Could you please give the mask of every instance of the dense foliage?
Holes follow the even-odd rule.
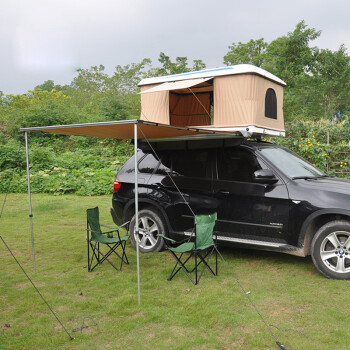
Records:
[[[298,120],[286,123],[286,138],[266,138],[267,141],[282,145],[294,151],[326,173],[330,175],[341,177],[346,177],[350,178],[350,121],[347,117],[342,123],[330,124],[328,120],[310,121],[308,120],[304,121]]]
[[[350,123],[348,117],[350,106],[350,59],[343,45],[336,51],[314,47],[309,44],[321,35],[320,31],[309,27],[302,20],[294,30],[268,43],[262,38],[244,43],[232,43],[223,59],[224,64],[230,65],[244,63],[249,63],[262,67],[286,81],[284,108],[287,135],[286,139],[276,138],[271,141],[290,147],[323,170],[342,176],[349,176],[349,155]],[[176,57],[174,61],[162,51],[159,57],[160,67],[153,67],[150,59],[146,58],[138,63],[132,63],[123,67],[118,65],[112,75],[107,74],[103,65],[78,70],[77,75],[69,85],[58,85],[49,80],[22,95],[7,95],[0,91],[0,192],[25,192],[27,184],[25,164],[24,137],[19,128],[24,127],[130,119],[138,118],[140,114],[140,100],[137,85],[141,78],[186,72],[206,68],[205,63],[201,59],[194,60],[190,67],[187,57]],[[127,142],[31,133],[30,138],[30,157],[32,192],[72,193],[96,195],[110,193],[116,168],[130,156],[131,148]]]

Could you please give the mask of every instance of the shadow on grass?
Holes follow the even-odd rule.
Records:
[[[249,265],[253,267],[262,264],[265,266],[272,265],[277,266],[291,267],[296,268],[296,265],[304,271],[314,272],[317,273],[317,272],[313,264],[311,256],[303,257],[296,256],[278,252],[244,248],[235,247],[219,246],[219,251],[223,254],[224,258],[232,260],[237,259],[242,263],[246,262]]]

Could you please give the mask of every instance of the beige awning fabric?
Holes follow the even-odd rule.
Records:
[[[144,86],[145,90],[144,88],[141,92],[141,94],[156,92],[165,91],[179,90],[189,88],[198,85],[211,79],[213,78],[211,77],[207,78],[191,79],[186,80],[171,82],[162,83],[147,89],[147,86]]]
[[[228,132],[217,132],[194,128],[185,128],[146,122],[138,120],[128,120],[124,121],[116,121],[95,123],[77,124],[68,125],[50,126],[27,128],[22,128],[19,130],[26,132],[42,132],[55,134],[68,135],[85,136],[105,138],[124,139],[134,139],[134,125],[137,124],[138,128],[138,139],[153,139],[170,138],[191,136],[198,135],[214,135],[216,134],[229,136],[235,134]]]

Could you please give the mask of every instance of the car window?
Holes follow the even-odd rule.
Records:
[[[159,154],[161,161],[156,171],[156,174],[163,175],[171,174],[171,157],[166,153],[161,153]]]
[[[177,176],[181,176],[203,178],[211,178],[210,154],[207,150],[186,150],[182,151],[178,151],[170,152],[162,157],[161,163],[157,171],[157,174],[163,174],[171,172],[172,175]]]
[[[246,150],[240,149],[219,149],[217,169],[218,171],[218,178],[221,180],[225,180],[245,182],[253,182],[253,175],[255,171],[261,168],[254,154]]]
[[[260,150],[261,154],[265,157],[284,173],[291,178],[296,177],[301,177],[306,176],[313,177],[322,176],[325,174],[302,158],[297,155],[288,149],[273,147],[263,148]]]
[[[159,160],[152,154],[148,154],[139,162],[138,169],[141,173],[153,173],[154,171],[158,166]]]

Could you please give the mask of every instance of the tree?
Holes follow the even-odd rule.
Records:
[[[311,72],[305,79],[304,86],[306,87],[304,92],[310,109],[314,115],[322,116],[329,118],[338,111],[342,112],[350,109],[350,58],[346,51],[345,45],[341,45],[337,51],[333,51],[326,49],[317,50],[315,53],[315,58]]]
[[[228,65],[245,64],[252,64],[256,66],[260,67],[264,64],[265,60],[265,51],[268,45],[269,44],[263,40],[265,39],[261,38],[256,40],[251,39],[250,41],[246,43],[238,42],[238,44],[233,43],[229,48],[230,50],[224,57],[224,64]]]
[[[40,89],[44,91],[49,91],[49,92],[53,90],[59,91],[63,91],[69,89],[69,85],[64,85],[62,86],[58,84],[55,84],[53,80],[48,80],[41,84],[35,87],[35,89]]]
[[[12,137],[19,137],[19,129],[22,127],[31,127],[47,125],[70,124],[68,123],[78,122],[81,117],[80,112],[71,102],[71,98],[63,93],[55,90],[50,91],[44,91],[37,89],[22,95],[6,95],[6,103],[0,106],[0,121],[6,134]],[[37,133],[35,137],[39,137]]]
[[[115,91],[124,94],[135,93],[139,91],[138,84],[140,80],[147,76],[146,66],[147,67],[151,66],[152,61],[148,58],[144,58],[140,63],[132,63],[127,65],[123,67],[119,65],[115,67],[115,71],[109,82],[109,89],[113,89]]]
[[[89,93],[106,91],[108,88],[108,84],[109,76],[104,72],[105,68],[102,64],[98,66],[93,66],[88,69],[80,69],[78,76],[73,79],[71,86],[74,90],[87,92]]]
[[[199,70],[206,68],[206,64],[202,60],[198,59],[193,61],[193,67],[188,67],[188,57],[183,57],[177,56],[175,62],[172,62],[169,56],[165,55],[165,53],[161,52],[158,60],[162,65],[162,67],[151,70],[149,76],[160,76],[177,74],[182,73]]]
[[[314,60],[314,54],[317,48],[309,47],[309,43],[320,36],[321,32],[313,28],[308,28],[303,20],[296,25],[295,31],[289,33],[285,36],[280,37],[270,43],[266,49],[265,54],[265,63],[263,64],[263,68],[279,77],[288,83],[288,85],[293,86],[296,78],[303,74],[309,73],[312,68]]]

